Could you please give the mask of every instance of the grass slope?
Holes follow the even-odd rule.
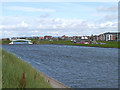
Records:
[[[26,86],[25,88],[52,88],[40,75],[38,71],[30,66],[28,63],[26,63],[18,58],[14,55],[3,50],[2,51],[2,77],[3,75],[2,80],[2,87],[5,88],[20,88],[20,80],[22,79],[22,75],[24,71],[25,72]],[[36,79],[34,79],[34,75],[36,72]]]
[[[2,51],[0,47],[0,90],[2,87]]]

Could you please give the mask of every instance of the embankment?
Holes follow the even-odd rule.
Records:
[[[25,84],[25,88],[67,88],[66,86],[57,81],[46,75],[41,72],[40,72],[27,63],[22,60],[18,58],[14,55],[3,50],[2,51],[2,88],[20,88],[21,84],[20,86],[20,82],[22,79],[23,72],[25,72],[25,80],[26,80]]]

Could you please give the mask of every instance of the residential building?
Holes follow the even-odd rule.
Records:
[[[39,40],[43,40],[44,38],[43,37],[39,37]]]
[[[113,40],[117,41],[120,40],[120,33],[114,33],[106,32],[108,33],[104,33],[105,37],[105,41],[115,41]]]
[[[9,40],[9,38],[2,38],[2,40]]]
[[[52,38],[52,36],[44,36],[44,40],[51,40]]]
[[[64,35],[60,38],[63,40],[72,40],[67,36]]]
[[[120,31],[119,33],[113,32],[106,32],[108,33],[104,33],[97,36],[95,34],[94,38],[95,40],[106,41],[116,41],[120,40]]]

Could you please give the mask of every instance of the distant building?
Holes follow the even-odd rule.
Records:
[[[60,38],[63,40],[72,40],[67,36],[64,35]]]
[[[82,36],[81,39],[88,39],[88,37],[86,36]]]
[[[44,36],[44,40],[51,40],[52,38],[52,36]]]
[[[28,37],[25,39],[33,39],[33,37]]]
[[[118,33],[108,32],[106,33],[100,34],[97,38],[97,40],[104,41],[119,41],[120,39],[120,32]]]
[[[9,40],[9,38],[2,38],[2,40]]]
[[[39,40],[43,40],[44,38],[43,37],[39,37]]]
[[[93,36],[94,40],[98,40],[97,41],[99,40],[99,37],[100,36],[97,35]]]
[[[58,38],[56,37],[52,37],[52,40],[58,40]]]
[[[81,36],[73,36],[73,40],[77,41],[75,42],[80,42],[81,40]]]
[[[107,32],[109,33],[104,33],[105,37],[105,41],[111,41],[116,40],[114,41],[120,40],[120,33],[113,33]]]
[[[81,41],[81,43],[84,42],[89,42],[89,40],[88,36],[82,36],[81,39],[80,43]]]
[[[80,42],[78,43],[89,42],[89,37],[87,36],[73,36],[73,41],[77,43]]]
[[[58,37],[58,40],[62,40],[61,37]]]
[[[33,39],[39,39],[39,37],[38,36],[34,36]]]

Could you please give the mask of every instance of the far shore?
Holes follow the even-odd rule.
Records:
[[[99,43],[99,42],[104,43],[106,44],[83,44],[74,43],[71,41],[60,40],[56,41],[43,40],[39,41],[35,39],[31,41],[33,42],[31,43],[36,44],[48,44],[52,45],[50,44],[57,45],[68,45],[77,46],[81,46],[94,47],[108,48],[120,48],[120,44],[119,46],[120,42],[114,41],[96,41]],[[2,45],[5,45],[10,43],[10,41],[6,40],[7,41],[2,41]],[[22,45],[21,43],[20,45]],[[23,45],[25,45],[24,43]]]
[[[91,47],[104,48],[113,48],[120,49],[120,48],[114,47],[105,47],[95,46],[91,46],[79,45],[67,45],[69,46],[80,46],[87,47]],[[14,45],[65,45],[67,44],[11,44]],[[9,44],[1,44],[4,45],[11,45]]]

